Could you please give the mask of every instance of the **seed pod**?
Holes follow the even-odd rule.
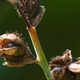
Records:
[[[49,66],[51,75],[52,76],[52,80],[77,80],[77,75],[79,74],[72,73],[68,68],[68,67],[70,64],[70,62],[71,64],[73,60],[72,59],[71,50],[68,50],[68,48],[65,52],[64,51],[62,56],[58,56],[54,58],[52,58],[52,59]]]
[[[27,21],[28,19],[31,25],[36,27],[38,25],[42,18],[44,14],[45,10],[46,9],[42,6],[41,5],[41,0],[7,0],[10,2],[17,8],[16,5],[17,3],[19,7],[27,19]],[[19,16],[23,16],[19,13],[21,12],[17,9],[17,11],[19,15]]]
[[[21,9],[25,14],[28,19],[31,20],[31,19],[36,17],[40,12],[40,0],[19,0],[19,5]]]
[[[4,60],[4,62],[5,60],[4,65],[18,67],[23,66],[28,63],[31,63],[36,62],[36,59],[32,54],[27,44],[25,44],[25,43],[21,37],[18,33],[7,33],[0,36],[0,55]]]

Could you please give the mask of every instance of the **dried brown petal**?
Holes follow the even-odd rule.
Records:
[[[10,2],[14,5],[18,3],[20,1],[18,0],[7,0]]]

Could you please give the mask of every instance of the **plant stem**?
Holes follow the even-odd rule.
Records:
[[[37,57],[37,60],[40,62],[38,64],[40,65],[44,72],[47,79],[47,80],[51,80],[50,72],[49,71],[48,64],[42,49],[37,35],[35,27],[29,27],[27,28],[29,33],[34,47]]]
[[[27,27],[27,29],[31,38],[31,40],[33,44],[37,57],[37,61],[40,62],[38,64],[40,65],[44,72],[47,79],[47,80],[51,80],[51,77],[50,72],[48,67],[49,67],[46,59],[40,44],[36,31],[35,27],[34,27],[30,24],[28,20],[25,16],[25,15],[21,10],[18,4],[16,6],[20,13]]]

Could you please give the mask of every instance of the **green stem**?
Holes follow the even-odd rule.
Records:
[[[48,68],[48,64],[42,49],[38,38],[37,35],[35,27],[32,26],[29,22],[25,15],[22,11],[18,3],[15,4],[15,5],[19,11],[27,27],[29,33],[34,47],[37,57],[37,60],[40,62],[38,64],[40,65],[44,72],[47,79],[47,80],[51,80],[51,76]]]
[[[49,67],[46,59],[40,44],[36,31],[35,27],[29,27],[28,30],[29,33],[34,47],[37,57],[37,60],[40,62],[38,64],[40,65],[44,72],[47,79],[47,80],[51,80],[51,76],[49,70],[49,68],[47,67]]]

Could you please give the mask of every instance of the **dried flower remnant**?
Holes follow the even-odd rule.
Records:
[[[14,5],[18,4],[19,0],[7,0],[10,2]]]
[[[29,21],[31,25],[36,27],[38,25],[42,18],[44,14],[45,10],[44,6],[42,6],[40,5],[41,1],[42,0],[7,0],[10,1],[14,6],[15,4],[15,8],[18,3],[18,7],[19,6],[21,10],[24,14],[27,20],[29,20]],[[17,10],[20,16],[23,16],[19,13],[21,12]]]
[[[73,63],[68,66],[70,67],[68,67],[70,71],[76,73],[80,73],[80,57],[78,57],[76,62]]]
[[[9,66],[15,67],[19,67],[23,66],[28,63],[31,63],[36,62],[36,59],[32,54],[27,44],[25,44],[25,43],[21,37],[18,33],[7,33],[0,36],[0,55],[4,60],[5,62],[2,64]]]
[[[48,68],[50,68],[50,72],[52,77],[52,80],[77,80],[78,74],[71,72],[68,68],[68,66],[72,63],[74,58],[72,58],[71,52],[72,51],[67,49],[63,54],[62,56],[58,56],[54,58],[53,57],[50,63],[50,67]]]

